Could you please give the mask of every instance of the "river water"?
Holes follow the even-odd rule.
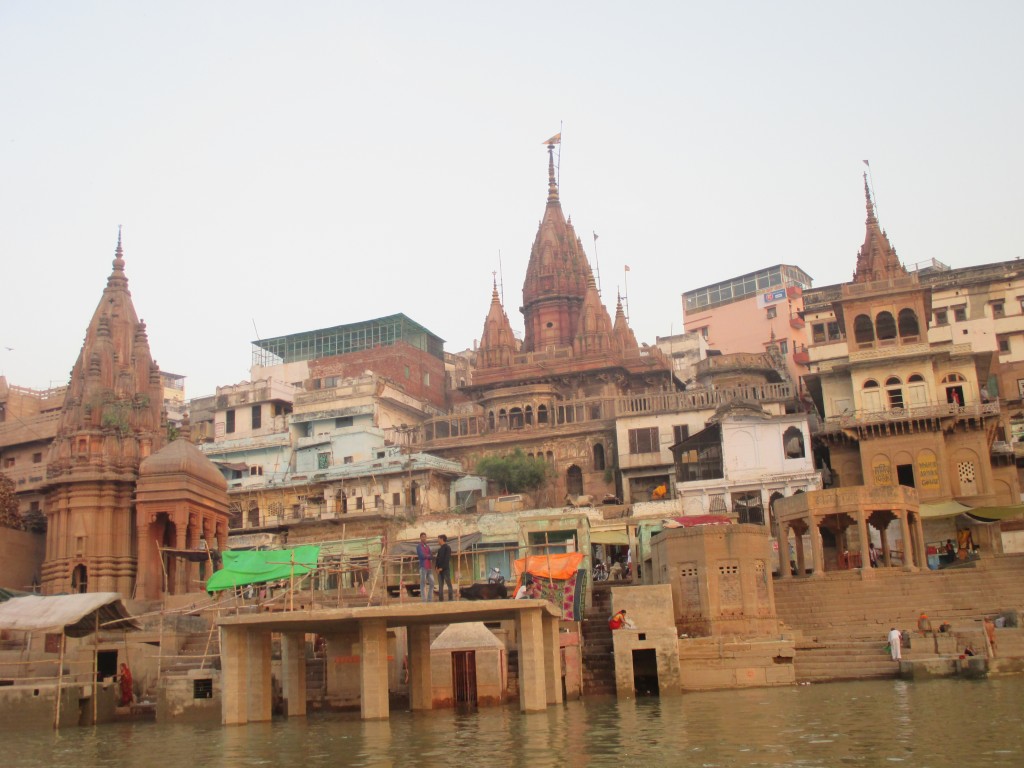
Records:
[[[449,768],[580,766],[614,766],[621,768],[748,766],[901,766],[928,768],[1024,765],[1024,676],[981,681],[943,680],[922,682],[872,681],[695,694],[621,702],[608,699],[571,703],[527,716],[512,707],[483,709],[468,715],[449,710],[424,713],[393,712],[390,721],[363,722],[354,714],[328,714],[242,726],[125,723],[52,732],[44,729],[0,734],[7,753],[6,763],[19,768],[147,767],[180,768],[287,766],[297,768],[352,766],[442,766]]]

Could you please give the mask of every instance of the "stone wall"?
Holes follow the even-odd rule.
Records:
[[[40,584],[40,570],[45,554],[45,535],[0,527],[0,586],[18,590],[29,591],[34,585]]]

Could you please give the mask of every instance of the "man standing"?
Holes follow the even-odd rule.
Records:
[[[897,661],[901,661],[901,652],[902,634],[900,630],[894,627],[892,627],[888,635],[888,639],[892,660]]]
[[[443,534],[438,536],[439,547],[436,556],[435,562],[438,573],[438,590],[439,600],[444,602],[444,592],[445,584],[447,584],[448,594],[448,601],[454,601],[453,590],[450,572],[451,556],[451,549],[446,535]]]
[[[427,533],[421,532],[417,549],[417,556],[419,561],[421,598],[421,602],[432,602],[435,582],[433,568],[434,566],[433,555],[427,542]]]

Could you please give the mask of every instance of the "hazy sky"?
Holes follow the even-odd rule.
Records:
[[[251,340],[404,312],[442,337],[449,351],[464,349],[480,336],[501,251],[505,302],[513,327],[521,329],[521,285],[546,194],[546,139],[562,127],[561,196],[593,264],[595,230],[603,292],[611,311],[628,263],[631,322],[642,342],[681,330],[680,292],[779,262],[800,265],[820,286],[849,279],[864,234],[863,159],[870,159],[882,222],[905,264],[935,258],[956,267],[1023,256],[1024,101],[1024,2],[584,2],[51,2],[0,0],[0,371],[12,383],[40,388],[65,383],[108,274],[120,223],[132,295],[161,368],[186,376],[189,397],[248,378]]]

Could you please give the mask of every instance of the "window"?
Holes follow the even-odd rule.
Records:
[[[355,505],[357,510],[362,510],[363,508],[363,499],[361,496],[357,496],[355,500],[356,504]]]
[[[354,461],[354,457],[352,456],[344,456],[343,459],[343,464],[352,464]]]
[[[875,326],[878,340],[885,340],[897,338],[897,329],[896,322],[892,314],[887,311],[879,312],[876,318]]]
[[[249,467],[250,476],[263,476],[263,466],[254,465]]]
[[[788,353],[788,340],[781,340],[779,343],[780,352],[784,355]]]
[[[330,464],[330,452],[321,452],[317,454],[317,469],[325,469],[329,468]]]
[[[912,309],[907,308],[900,310],[898,316],[898,326],[899,334],[900,338],[915,337],[919,336],[919,326],[916,314]]]
[[[548,411],[547,406],[542,404],[537,407],[537,424],[544,424],[548,423]]]
[[[955,308],[954,309],[954,320],[958,322],[965,322],[968,318],[966,306],[960,306]]]
[[[235,412],[232,408],[226,412],[226,433],[235,433]]]
[[[828,340],[831,341],[837,341],[841,339],[839,323],[835,321],[832,321],[827,324]]]
[[[40,510],[40,503],[38,500],[30,501],[29,508],[29,513],[38,513]]]
[[[423,377],[423,385],[429,387],[430,385],[430,373],[428,372],[424,372]]]
[[[859,344],[871,344],[874,340],[874,330],[872,322],[869,316],[865,315],[859,315],[855,318],[854,325],[855,342]]]
[[[783,433],[783,444],[785,455],[787,459],[801,458],[805,457],[805,450],[804,437],[802,432],[798,427],[792,426]]]
[[[354,417],[350,416],[344,417],[339,417],[335,419],[335,428],[337,429],[349,427],[353,426],[354,422]]]
[[[763,505],[760,491],[746,491],[732,494],[733,510],[738,516],[738,523],[756,524],[765,525]]]
[[[992,302],[992,313],[994,318],[1001,318],[1005,316],[1005,310],[1004,301]]]
[[[260,429],[262,425],[262,407],[259,405],[255,405],[251,407],[252,430]]]
[[[942,309],[940,310],[936,310],[935,315],[935,324],[940,326],[948,324],[948,313],[946,309]]]
[[[766,310],[766,318],[770,320],[777,317],[777,308],[774,306],[769,306]]]
[[[392,506],[397,507],[401,505],[401,494],[398,492],[392,492]]]
[[[689,429],[688,425],[675,425],[673,428],[673,439],[674,443],[679,443],[689,437]]]
[[[36,453],[33,453],[32,458],[32,463],[38,464],[42,462],[42,455],[41,451]]]
[[[999,337],[998,340],[999,353],[1010,353],[1010,341],[1009,337]]]
[[[812,343],[824,343],[826,339],[825,323],[819,323],[812,325]]]
[[[600,471],[605,469],[605,454],[603,445],[599,443],[593,446],[593,467],[595,471]]]
[[[629,429],[629,453],[633,454],[658,452],[660,448],[659,433],[658,427]]]
[[[902,409],[904,405],[902,386],[901,380],[897,377],[889,377],[886,381],[886,386],[889,402],[890,409]]]

